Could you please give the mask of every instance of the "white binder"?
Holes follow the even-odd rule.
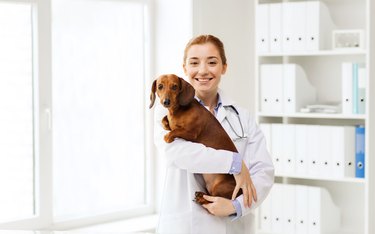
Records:
[[[316,92],[314,87],[310,83],[302,67],[296,64],[283,64],[283,85],[284,89],[283,96],[283,105],[285,113],[294,113],[299,112],[301,108],[307,105],[315,103],[316,97]]]
[[[273,53],[281,53],[282,51],[282,3],[272,3],[270,4],[269,5],[269,10],[270,16],[269,20],[270,28],[270,52]]]
[[[256,36],[257,44],[256,42],[257,48],[257,53],[260,54],[268,53],[269,51],[269,28],[270,30],[269,23],[269,4],[259,4],[257,5],[256,14]]]
[[[307,125],[296,125],[295,130],[295,138],[296,140],[295,144],[296,148],[296,155],[295,170],[296,174],[301,175],[307,175],[308,169],[308,164],[309,162],[307,152],[307,147],[309,143],[308,141],[307,143]]]
[[[342,92],[342,113],[345,114],[353,114],[353,64],[351,63],[343,63],[342,66],[341,82]]]
[[[312,176],[319,176],[320,174],[320,164],[319,147],[320,149],[319,142],[319,130],[318,125],[307,125],[306,129],[307,131],[307,143],[308,141],[307,148],[308,168],[308,174]]]
[[[266,113],[275,113],[279,114],[282,113],[283,107],[282,101],[283,93],[283,68],[282,64],[264,64],[260,66],[260,104],[261,112]]]
[[[295,145],[296,141],[295,134],[295,125],[291,124],[286,124],[288,125],[282,125],[283,137],[283,143],[282,148],[283,154],[282,152],[283,167],[283,171],[284,173],[289,175],[294,174],[295,170],[295,161],[296,157],[295,152]]]
[[[338,178],[351,177],[355,178],[355,127],[351,126],[331,126],[332,138],[331,144],[332,150],[332,158],[333,164],[332,177]]]
[[[332,173],[333,168],[332,151],[332,127],[330,126],[319,126],[319,156],[319,166],[320,176],[327,178],[330,178]]]
[[[283,204],[283,226],[284,230],[283,233],[293,234],[295,233],[296,211],[296,197],[300,194],[296,194],[295,185],[284,184],[283,187],[283,199],[284,197]]]
[[[306,50],[306,6],[305,2],[284,2],[283,5],[283,52],[302,51]]]
[[[305,1],[306,7],[306,50],[309,51],[315,51],[327,49],[331,49],[331,35],[332,31],[335,27],[329,13],[328,9],[324,3],[320,1]]]
[[[358,89],[357,96],[358,94],[357,102],[358,110],[358,114],[364,114],[366,113],[365,108],[366,110],[366,81],[367,83],[366,74],[366,68],[361,66],[358,69],[358,86],[357,84]]]
[[[287,207],[283,206],[284,201],[283,184],[279,184],[275,183],[271,191],[272,193],[271,207],[272,207],[271,217],[272,217],[271,221],[272,231],[271,233],[284,233],[284,224],[283,220],[284,218],[283,209]]]
[[[283,128],[284,130],[283,124],[271,124],[271,133],[272,153],[273,163],[275,170],[275,175],[279,175],[284,173],[284,162],[283,164],[284,159],[283,140],[284,135]]]
[[[319,234],[330,233],[334,232],[338,230],[340,225],[340,212],[338,208],[334,204],[327,190],[323,188],[317,187],[308,187],[308,194],[309,198],[308,207],[308,234]]]
[[[296,202],[295,207],[296,208],[295,213],[295,233],[298,234],[304,234],[308,233],[308,205],[309,201],[308,192],[308,186],[296,185],[295,192],[296,192],[295,201]]]
[[[266,123],[263,123],[259,124],[259,126],[262,131],[264,135],[268,151],[269,152],[271,153],[272,152],[271,145],[272,144],[271,141],[271,124]]]
[[[260,207],[259,215],[260,219],[260,229],[264,232],[271,232],[272,230],[272,205],[271,203],[273,198],[272,197],[273,192],[271,191],[267,198],[265,199]]]

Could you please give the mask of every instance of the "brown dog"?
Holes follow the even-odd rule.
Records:
[[[162,119],[162,124],[165,129],[170,131],[164,136],[164,140],[168,143],[172,142],[176,138],[182,138],[186,140],[203,144],[208,147],[235,152],[238,152],[232,141],[222,126],[214,116],[194,98],[195,94],[194,88],[183,79],[171,74],[163,75],[153,82],[150,98],[151,101],[150,108],[154,105],[156,92],[162,105],[168,109],[168,115]],[[203,174],[204,181],[206,182],[206,188],[209,195],[222,197],[231,199],[236,183],[233,176],[229,174]],[[196,192],[195,196],[195,201],[202,205],[210,202],[205,200],[202,192]],[[240,191],[237,195],[243,194]]]

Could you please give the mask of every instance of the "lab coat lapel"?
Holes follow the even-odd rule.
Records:
[[[234,105],[234,102],[232,100],[225,96],[225,95],[222,90],[219,89],[218,93],[219,93],[222,104],[218,110],[216,118],[221,124],[224,120],[226,116],[227,118],[228,112],[226,110],[225,106]]]

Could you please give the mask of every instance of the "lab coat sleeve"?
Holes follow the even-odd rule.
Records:
[[[191,173],[229,173],[233,160],[233,152],[222,150],[218,150],[207,147],[202,144],[192,142],[181,139],[176,139],[171,143],[166,143],[164,140],[164,136],[168,131],[163,128],[161,122],[162,118],[168,113],[160,104],[156,104],[154,115],[154,142],[160,154],[165,156],[168,165],[172,165],[182,169],[184,169]]]
[[[246,148],[244,153],[247,157],[246,158],[251,160],[244,160],[249,169],[252,180],[256,189],[257,195],[257,202],[252,202],[251,208],[245,208],[243,199],[243,195],[236,198],[241,205],[242,213],[242,217],[248,214],[259,206],[265,199],[269,193],[273,184],[274,180],[274,168],[271,157],[267,149],[264,135],[257,124],[256,124],[255,120],[249,117],[248,128],[248,140]]]

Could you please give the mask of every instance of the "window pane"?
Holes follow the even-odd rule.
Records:
[[[34,164],[33,109],[33,88],[32,65],[32,35],[31,4],[0,3],[0,190],[0,222],[8,220],[34,215]]]
[[[104,212],[135,207],[145,203],[145,198],[144,101],[144,46],[143,25],[144,11],[142,3],[131,3],[123,1],[71,0],[54,0],[53,5],[53,125],[55,216],[68,217],[79,215],[91,215]]]

